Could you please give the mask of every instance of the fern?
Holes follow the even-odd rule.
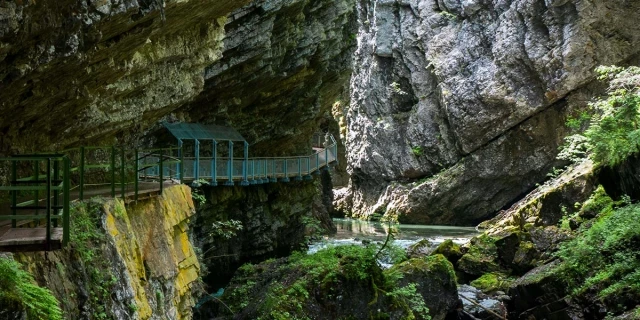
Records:
[[[12,259],[0,258],[0,301],[12,301],[24,308],[29,319],[46,319],[55,320],[62,319],[62,312],[59,306],[59,302],[47,288],[42,288],[35,284],[32,275],[21,269],[19,264]]]

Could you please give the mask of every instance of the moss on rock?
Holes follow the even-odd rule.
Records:
[[[496,272],[488,273],[483,275],[479,278],[471,282],[470,284],[486,293],[494,292],[499,290],[502,291],[506,291],[514,280],[514,278],[508,276],[502,273]]]
[[[457,264],[457,269],[472,277],[477,277],[487,273],[499,271],[502,269],[497,262],[498,256],[496,244],[497,238],[484,234],[480,235],[480,236],[473,238],[470,242],[469,250],[460,259]]]
[[[447,239],[442,243],[438,246],[432,254],[441,254],[454,265],[459,261],[463,254],[461,247],[450,239]]]
[[[442,319],[457,304],[457,292],[453,267],[442,255],[411,259],[384,271],[378,265],[375,259],[377,247],[341,246],[322,250],[314,254],[296,253],[287,258],[269,260],[257,265],[245,265],[239,269],[222,298],[237,318],[306,319],[304,318],[325,319]],[[221,305],[218,312],[226,312],[229,317],[234,317]]]

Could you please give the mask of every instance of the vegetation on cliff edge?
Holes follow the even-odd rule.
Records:
[[[0,258],[0,304],[4,309],[7,308],[15,310],[24,310],[29,319],[48,319],[53,320],[62,319],[62,312],[59,306],[59,302],[47,288],[43,288],[37,285],[31,275],[22,269],[19,263],[11,259],[5,258]]]

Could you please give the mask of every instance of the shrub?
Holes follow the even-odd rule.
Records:
[[[576,238],[563,244],[557,254],[564,262],[559,271],[574,296],[587,292],[594,292],[601,300],[618,299],[623,296],[629,297],[633,300],[640,300],[640,257],[636,251],[640,243],[640,205],[630,205],[618,209],[612,210],[609,204],[602,204],[603,212],[591,228],[586,230]]]
[[[600,80],[609,80],[608,98],[596,101],[590,105],[597,111],[590,126],[585,133],[592,150],[591,157],[597,163],[605,165],[616,165],[631,155],[638,152],[640,147],[640,116],[639,112],[640,100],[639,90],[640,82],[640,68],[632,67],[625,69],[617,67],[600,67],[596,70],[600,75]]]

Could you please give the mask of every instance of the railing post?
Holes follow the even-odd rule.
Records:
[[[181,140],[179,140],[179,144],[180,168],[180,182],[183,183],[184,183],[184,152],[183,141]]]
[[[218,142],[214,140],[213,139],[212,161],[211,167],[212,175],[212,180],[211,185],[213,186],[217,186],[217,146]]]
[[[327,167],[327,171],[328,169],[329,159],[328,154],[329,156],[328,147],[326,147],[325,150],[325,166]]]
[[[232,186],[234,185],[233,178],[233,142],[231,141],[229,141],[229,153],[228,176],[228,181],[224,184],[228,186]]]
[[[248,178],[248,145],[249,145],[245,140],[243,148],[244,154],[243,162],[243,166],[242,171],[243,169],[243,175],[241,185],[243,186],[247,186],[249,185]]]
[[[70,237],[70,201],[70,160],[67,156],[63,158],[64,164],[63,191],[63,246],[66,246],[69,241]]]
[[[319,160],[319,156],[320,152],[317,152],[316,155],[316,169],[314,170],[314,174],[315,173],[319,174],[320,164]]]
[[[85,161],[85,147],[81,145],[80,150],[80,165],[79,172],[80,176],[79,187],[79,198],[81,202],[83,200],[84,190],[84,181]]]
[[[53,225],[54,227],[58,227],[58,214],[57,214],[59,203],[59,190],[56,188],[53,192],[53,207],[55,211],[56,215],[55,220],[54,218]],[[55,184],[58,184],[59,178],[59,162],[58,160],[54,160],[53,165],[53,169],[54,171],[53,176],[53,180]]]
[[[255,185],[256,183],[256,160],[254,159],[252,159],[251,164],[252,162],[252,167],[251,165],[252,171],[251,169],[252,176],[252,180]]]
[[[285,182],[290,182],[289,176],[288,173],[288,159],[285,158],[284,161],[284,178],[280,181]]]
[[[199,174],[200,156],[200,150],[199,146],[200,146],[199,140],[195,139],[195,154],[194,173],[194,181],[200,180],[199,179]]]
[[[33,168],[34,172],[34,182],[38,180],[39,180],[39,162],[38,160],[34,160],[34,164]],[[39,203],[39,192],[40,191],[36,190],[34,192],[34,205],[36,206],[35,213],[37,215],[38,215],[39,209],[37,209],[37,207]]]
[[[298,175],[295,179],[295,181],[302,181],[302,172],[301,159],[299,156],[297,159],[298,171]]]
[[[138,201],[139,183],[139,154],[138,149],[135,149],[134,152],[135,157],[134,164],[135,179],[134,180],[134,201]]]
[[[163,149],[160,149],[159,152],[159,171],[160,189],[160,194],[162,194],[163,190],[164,171],[163,164]]]
[[[271,159],[272,174],[271,177],[269,181],[272,182],[277,182],[277,175],[276,170],[275,159]]]
[[[17,166],[16,161],[18,160],[12,160],[11,163],[11,174],[12,184],[13,186],[17,186]],[[17,190],[11,190],[11,199],[12,215],[17,215]],[[11,226],[12,224],[12,228],[16,228],[16,219],[12,219]]]
[[[125,188],[126,184],[125,179],[125,152],[124,148],[125,147],[121,148],[121,153],[120,162],[121,170],[120,174],[121,178],[121,194],[123,200],[125,197]]]
[[[111,197],[115,198],[115,146],[111,146],[111,160],[110,164],[111,174]]]
[[[51,230],[51,186],[52,182],[51,178],[51,157],[47,158],[46,182],[46,235],[45,250],[48,251],[50,250]]]

